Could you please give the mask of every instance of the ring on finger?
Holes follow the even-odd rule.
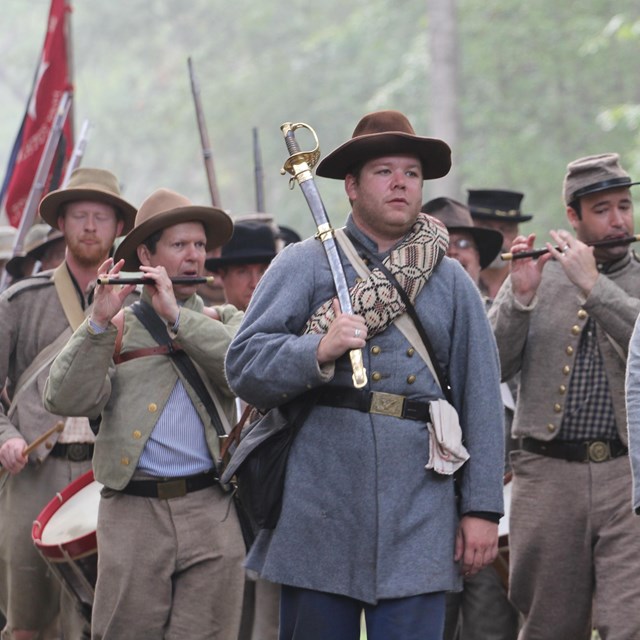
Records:
[[[359,329],[355,329],[354,334],[357,339],[360,336],[361,332],[361,330]]]
[[[570,246],[567,244],[566,243],[563,247],[561,252],[564,254],[570,249]]]

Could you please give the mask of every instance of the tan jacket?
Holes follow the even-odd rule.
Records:
[[[567,393],[582,330],[589,316],[596,320],[599,348],[602,355],[612,398],[618,432],[623,442],[627,443],[627,426],[624,391],[626,356],[634,324],[640,310],[640,263],[633,253],[622,260],[607,274],[601,274],[589,296],[586,300],[566,276],[560,265],[553,261],[545,265],[542,281],[532,304],[526,308],[517,303],[512,293],[510,279],[504,283],[489,313],[499,349],[503,380],[507,380],[519,371],[518,399],[513,425],[513,436],[528,436],[543,440],[550,440],[557,436],[561,424]]]
[[[182,381],[206,429],[206,436],[212,458],[216,461],[219,455],[218,438],[209,416],[196,394],[166,355],[141,357],[114,366],[113,354],[117,331],[112,324],[104,333],[94,334],[86,321],[78,329],[53,363],[44,393],[45,405],[52,411],[95,418],[102,414],[102,421],[96,443],[93,463],[96,480],[116,490],[122,489],[133,476],[143,449],[179,377]],[[217,400],[227,421],[232,422],[235,415],[235,404],[224,375],[223,365],[226,351],[244,315],[231,305],[216,307],[223,321],[215,321],[201,313],[203,306],[202,300],[194,294],[182,308],[177,340],[198,368],[203,379]],[[122,352],[153,346],[157,344],[130,310],[126,308]]]
[[[8,394],[12,397],[18,380],[42,350],[55,341],[64,330],[71,332],[52,279],[52,272],[48,271],[20,281],[3,292],[0,298],[0,379],[7,382]],[[22,437],[29,443],[55,425],[62,418],[45,410],[42,401],[42,394],[48,372],[46,368],[30,386],[25,389],[18,404],[18,408],[11,421],[0,406],[0,445],[12,438]],[[40,462],[44,460],[57,440],[58,433],[30,454],[30,460]]]

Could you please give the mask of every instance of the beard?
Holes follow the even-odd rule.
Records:
[[[85,239],[67,238],[67,246],[68,250],[74,257],[78,263],[84,267],[98,267],[107,258],[110,247],[104,240],[96,237],[91,237],[92,244],[86,244]]]

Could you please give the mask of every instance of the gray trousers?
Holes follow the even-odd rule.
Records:
[[[131,496],[103,488],[98,517],[98,573],[92,623],[92,639],[121,640],[125,638],[140,640],[230,640],[238,636],[244,584],[244,544],[232,499],[216,485],[169,500]]]
[[[238,640],[278,640],[279,634],[280,585],[269,582],[260,578],[255,579],[247,578],[245,585],[241,627]]]
[[[592,626],[598,630],[602,640],[628,640],[640,637],[640,520],[632,511],[630,464],[627,456],[601,463],[568,462],[517,450],[511,458],[514,474],[510,524],[510,599],[525,617],[519,640],[589,640]]]

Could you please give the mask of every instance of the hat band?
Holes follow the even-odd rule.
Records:
[[[520,215],[520,209],[503,210],[490,208],[475,207],[475,206],[471,208],[474,213],[479,213],[493,215],[501,217],[516,217]]]
[[[599,182],[576,190],[569,201],[572,202],[583,196],[591,193],[621,186],[631,185],[631,177],[621,177]]]

